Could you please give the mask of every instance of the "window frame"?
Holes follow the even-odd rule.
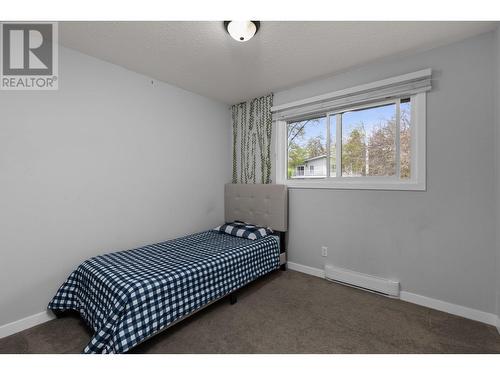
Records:
[[[410,179],[399,179],[400,170],[399,161],[400,156],[399,141],[396,146],[397,160],[397,172],[395,176],[375,176],[341,177],[341,146],[336,148],[336,175],[319,179],[288,179],[287,172],[288,161],[287,124],[291,121],[281,120],[276,120],[276,183],[286,184],[290,188],[348,189],[387,190],[402,190],[425,191],[426,187],[426,92],[422,92],[411,95],[407,95],[384,100],[380,100],[330,111],[316,114],[327,117],[327,176],[330,170],[330,116],[336,116],[336,140],[342,139],[340,118],[342,113],[397,102],[404,98],[410,98],[411,104],[411,174]],[[399,132],[399,105],[396,106],[397,114],[397,132]],[[292,121],[301,121],[300,117]]]

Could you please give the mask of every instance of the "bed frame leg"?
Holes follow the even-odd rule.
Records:
[[[287,269],[286,262],[284,265],[283,263],[280,267],[281,272],[282,271],[286,271]]]
[[[55,310],[51,310],[54,315],[55,315],[56,319],[59,319],[65,316],[65,312],[63,311]]]
[[[235,305],[233,304],[237,303],[237,295],[234,293],[233,293],[229,295],[229,300],[231,305]]]

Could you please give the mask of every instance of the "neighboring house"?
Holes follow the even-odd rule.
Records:
[[[321,155],[316,157],[310,158],[305,160],[303,165],[297,166],[291,178],[322,178],[326,176],[327,166],[327,159],[326,155]]]

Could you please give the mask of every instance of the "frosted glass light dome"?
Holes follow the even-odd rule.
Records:
[[[223,24],[225,24],[226,29],[232,38],[239,42],[245,42],[251,39],[255,35],[258,30],[259,26],[259,21],[227,21]]]

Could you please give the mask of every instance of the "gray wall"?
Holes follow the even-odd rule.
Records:
[[[496,31],[495,39],[496,47],[496,98],[495,96],[496,104],[496,152],[495,156],[496,168],[496,210],[497,208],[496,215],[496,248],[497,252],[496,265],[497,266],[496,273],[497,281],[496,292],[496,303],[497,325],[499,332],[500,330],[500,25]]]
[[[149,78],[65,48],[60,48],[60,90],[53,92],[0,92],[0,325],[43,311],[51,298],[70,271],[84,259],[105,252],[136,247],[164,240],[187,233],[204,230],[219,224],[223,219],[223,184],[230,180],[231,163],[230,116],[227,106],[158,81],[152,85]]]
[[[426,68],[433,68],[434,87],[427,97],[427,192],[394,191],[318,190],[296,189],[290,191],[289,226],[289,261],[323,269],[325,259],[320,256],[320,245],[329,247],[328,262],[340,267],[382,277],[400,279],[402,290],[488,312],[495,311],[495,221],[494,132],[494,90],[495,62],[494,33],[489,33],[455,44],[410,56],[401,56],[381,61],[334,76],[276,93],[274,101],[275,105]]]

